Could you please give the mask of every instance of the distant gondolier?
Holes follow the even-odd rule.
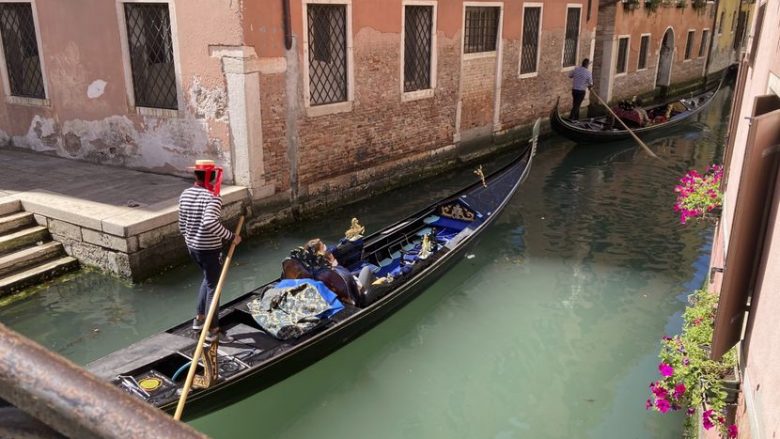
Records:
[[[582,62],[582,65],[577,67],[569,74],[569,78],[572,78],[572,108],[569,117],[572,120],[579,120],[579,108],[585,98],[586,90],[593,86],[592,74],[588,69],[589,63],[589,59],[585,58]]]
[[[195,317],[192,326],[192,330],[202,330],[205,320],[205,316],[215,292],[222,268],[222,253],[223,241],[233,241],[237,244],[241,242],[241,237],[226,229],[221,223],[221,215],[222,201],[220,195],[220,189],[222,177],[222,168],[217,167],[212,160],[197,160],[194,170],[196,180],[193,186],[183,191],[179,200],[179,229],[184,238],[190,255],[203,272],[204,277],[199,290]],[[225,333],[220,333],[218,319],[213,320],[206,340],[210,342],[219,337],[221,342],[230,342],[229,337]]]

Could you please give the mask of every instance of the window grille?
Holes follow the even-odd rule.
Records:
[[[0,3],[0,33],[2,38],[11,95],[25,97],[44,99],[45,94],[38,47],[31,3]]]
[[[347,101],[347,54],[346,5],[316,4],[308,4],[307,9],[308,35],[309,48],[308,52],[310,105],[314,106]]]
[[[431,68],[433,12],[433,6],[405,6],[404,64],[404,91],[409,92],[431,88]]]
[[[684,59],[686,60],[691,59],[691,54],[694,38],[695,31],[689,31],[687,35],[686,48],[685,46]]]
[[[524,9],[521,59],[520,74],[525,74],[537,72],[539,34],[541,11],[541,7],[528,7]]]
[[[580,22],[580,8],[567,8],[567,16],[564,46],[563,67],[570,67],[576,65],[577,61],[577,54]]]
[[[616,73],[621,74],[626,73],[626,69],[628,52],[629,37],[623,37],[619,38],[618,45],[618,52],[616,69]]]
[[[702,57],[704,55],[707,45],[708,41],[708,36],[709,30],[703,30],[699,49],[698,53],[698,57]]]
[[[164,3],[129,3],[124,5],[130,59],[135,100],[135,105],[141,107],[169,109],[178,109],[177,92],[171,32],[171,25],[168,5]]]
[[[464,53],[475,53],[496,51],[497,34],[500,12],[500,8],[496,7],[466,7],[464,45]]]
[[[647,55],[649,50],[649,46],[650,36],[645,35],[641,37],[640,44],[640,48],[638,62],[638,69],[645,69],[647,66]]]

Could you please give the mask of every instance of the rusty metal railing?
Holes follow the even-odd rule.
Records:
[[[161,438],[202,439],[207,437],[187,425],[173,420],[170,416],[98,378],[75,364],[0,324],[0,397],[60,434],[74,438]],[[1,408],[0,415],[6,418],[5,428],[14,429],[20,437],[28,431],[30,438],[58,437],[12,408]]]

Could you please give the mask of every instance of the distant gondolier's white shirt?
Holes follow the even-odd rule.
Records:
[[[592,74],[588,69],[581,66],[577,66],[568,76],[573,79],[572,89],[577,90],[585,91],[588,87],[593,85]]]

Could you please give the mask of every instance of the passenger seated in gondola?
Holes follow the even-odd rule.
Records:
[[[635,107],[634,111],[636,112],[639,122],[640,128],[651,124],[652,122],[648,115],[647,111],[642,107],[643,103],[641,98],[637,98],[635,101]]]
[[[356,277],[353,273],[338,260],[321,239],[317,238],[309,241],[305,247],[307,252],[312,253],[320,257],[327,265],[313,274],[314,278],[322,281],[338,295],[341,297],[349,297],[348,301],[355,305],[360,305],[362,301],[362,297],[375,278],[374,274],[369,266],[364,266]]]

